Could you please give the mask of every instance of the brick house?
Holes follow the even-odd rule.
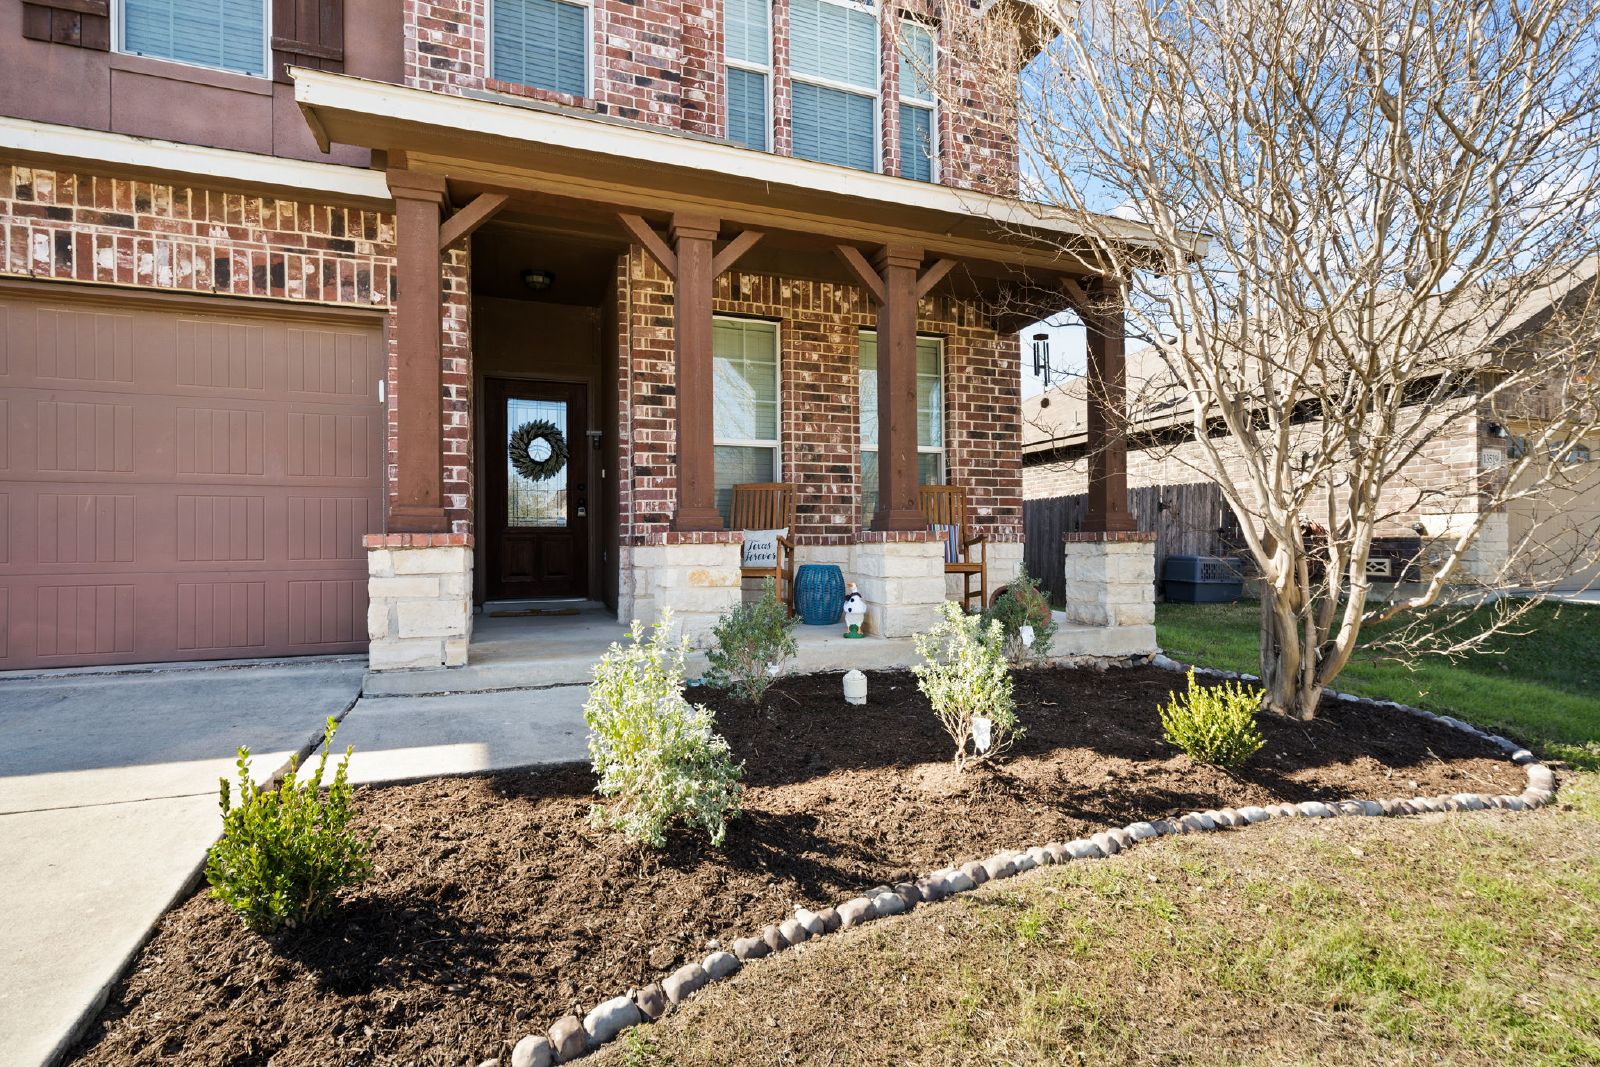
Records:
[[[919,481],[964,486],[974,527],[987,536],[991,587],[1005,583],[1022,558],[1018,319],[990,313],[1020,276],[1047,291],[1096,291],[1096,279],[1058,256],[1074,227],[1022,203],[1005,71],[972,70],[942,41],[937,5],[846,0],[165,0],[7,0],[0,24],[0,669],[370,650],[373,668],[459,665],[467,659],[475,605],[548,596],[601,602],[625,621],[671,604],[696,634],[738,598],[741,531],[724,528],[732,484],[778,480],[796,485],[799,561],[837,563],[862,580],[882,634],[902,634],[926,624],[936,606],[943,551],[917,509]],[[508,463],[508,435],[546,421],[560,433],[566,464],[545,478],[525,478]],[[1107,467],[1091,555],[1139,554],[1115,471]],[[1142,607],[1106,611],[1085,620],[1129,623],[1152,646]],[[1091,347],[1100,367],[1122,358],[1111,328]]]

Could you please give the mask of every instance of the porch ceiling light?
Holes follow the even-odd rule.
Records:
[[[554,274],[548,271],[532,269],[527,269],[522,272],[522,280],[529,289],[536,292],[547,290],[553,285],[555,278]]]

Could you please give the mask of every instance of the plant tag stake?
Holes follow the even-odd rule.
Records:
[[[985,717],[974,717],[972,727],[973,739],[976,752],[981,753],[987,751],[990,746],[992,737],[992,723],[990,719]]]
[[[1023,624],[1019,630],[1019,637],[1024,647],[1031,647],[1035,639],[1035,633],[1031,624]]]

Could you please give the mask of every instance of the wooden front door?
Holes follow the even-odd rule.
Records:
[[[487,595],[491,599],[586,596],[589,548],[587,402],[586,387],[580,384],[490,379],[486,384]],[[513,439],[522,428],[546,429],[552,425],[565,441],[567,460],[556,469],[521,472],[512,456]],[[535,439],[524,451],[533,462],[548,464],[551,453],[547,439]]]

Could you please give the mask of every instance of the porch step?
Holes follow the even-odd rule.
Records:
[[[610,643],[623,637],[623,628],[608,619],[609,626],[598,622],[581,634],[543,629],[536,634],[518,635],[510,629],[483,627],[473,641],[467,666],[442,670],[367,672],[363,691],[366,696],[420,696],[585,685],[592,679],[592,666]],[[910,638],[845,639],[838,627],[797,627],[798,654],[790,669],[796,673],[842,672],[854,668],[870,671],[910,667],[919,660]],[[1158,651],[1154,626],[1096,627],[1061,623],[1054,642],[1052,659],[1067,661],[1083,658],[1147,655]],[[691,677],[702,675],[707,665],[703,652],[691,655],[686,666]]]

